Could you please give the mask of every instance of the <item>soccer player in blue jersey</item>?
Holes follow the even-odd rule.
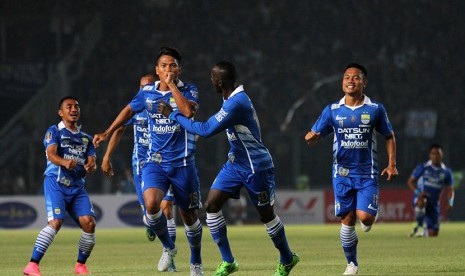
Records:
[[[154,84],[144,86],[127,106],[120,113],[107,130],[103,133],[95,135],[93,142],[96,147],[135,114],[146,110],[149,118],[150,144],[148,150],[147,159],[142,169],[142,189],[145,205],[147,223],[163,244],[164,251],[158,264],[158,271],[167,271],[173,259],[177,252],[177,248],[168,233],[165,217],[160,208],[160,203],[171,185],[185,228],[185,232],[191,249],[190,269],[192,275],[203,275],[201,255],[201,248],[202,226],[197,213],[200,203],[200,185],[194,157],[195,147],[195,135],[182,128],[178,123],[171,121],[157,113],[157,104],[161,101],[168,102],[187,117],[193,117],[197,109],[198,103],[198,91],[196,85],[179,81],[181,56],[177,50],[167,47],[162,47],[157,55],[155,70],[160,80]]]
[[[231,147],[228,156],[228,160],[220,171],[212,185],[205,204],[207,215],[206,221],[212,236],[221,253],[223,261],[219,264],[214,276],[224,276],[238,271],[238,265],[232,253],[227,236],[226,223],[222,213],[222,207],[229,198],[239,198],[241,188],[245,187],[272,241],[280,253],[280,260],[274,276],[288,275],[293,267],[299,262],[299,257],[290,250],[285,233],[284,225],[274,211],[275,188],[273,160],[270,154],[262,142],[259,124],[257,115],[250,99],[244,90],[243,86],[236,83],[237,74],[235,67],[232,63],[224,61],[216,64],[211,71],[211,81],[217,92],[222,95],[224,101],[220,110],[205,122],[197,122],[185,117],[181,112],[172,109],[170,105],[162,102],[158,107],[159,112],[169,119],[177,122],[190,132],[206,138],[225,130]]]
[[[439,220],[440,208],[439,204],[441,193],[445,192],[448,200],[447,209],[452,208],[454,200],[453,178],[451,169],[447,167],[443,162],[444,155],[442,146],[438,144],[432,144],[429,149],[429,160],[425,163],[419,164],[413,171],[407,182],[410,189],[414,192],[413,205],[417,224],[409,235],[411,237],[416,235],[423,236],[436,237],[439,232],[440,224]],[[419,228],[425,226],[424,233],[418,232]]]
[[[39,268],[39,263],[62,226],[66,211],[83,230],[78,245],[78,255],[75,267],[75,274],[86,275],[90,273],[85,263],[90,255],[95,243],[95,229],[96,223],[94,210],[85,187],[85,177],[87,173],[94,173],[96,169],[96,155],[91,136],[81,131],[78,122],[80,115],[80,108],[77,98],[68,96],[60,100],[58,113],[61,118],[61,122],[48,128],[44,140],[47,162],[44,183],[44,192],[48,225],[41,230],[36,240],[30,261],[24,269],[24,275],[42,275]]]
[[[133,129],[134,143],[132,160],[133,174],[133,179],[139,203],[145,218],[145,205],[141,189],[142,177],[142,169],[143,165],[146,161],[149,144],[150,136],[148,128],[148,116],[145,110],[136,114],[124,125],[117,129],[112,135],[109,141],[101,166],[102,172],[106,175],[110,177],[114,175],[113,168],[111,162],[111,157],[124,134],[125,130],[129,125],[133,125]],[[167,220],[167,225],[169,234],[174,243],[176,239],[176,226],[173,209],[173,205],[174,197],[170,188],[162,201],[160,206]],[[140,90],[146,85],[155,83],[155,76],[152,74],[146,74],[140,78]],[[146,233],[149,241],[155,240],[156,234],[152,231],[150,227],[146,225]],[[176,269],[174,262],[170,266],[169,271],[175,271]],[[143,219],[144,223],[147,220]]]
[[[327,105],[309,132],[305,135],[305,139],[309,146],[315,145],[322,137],[334,132],[333,149],[332,179],[335,199],[335,215],[341,217],[340,237],[344,253],[348,262],[344,275],[355,275],[358,271],[357,249],[358,239],[355,227],[357,217],[360,221],[363,231],[368,233],[376,219],[378,212],[378,201],[379,193],[377,144],[375,130],[385,137],[388,157],[388,166],[382,171],[381,175],[387,175],[387,180],[391,180],[398,175],[396,164],[396,145],[394,133],[384,106],[371,100],[363,91],[367,84],[367,71],[365,67],[359,64],[351,63],[345,69],[342,80],[342,89],[345,95],[340,101]]]

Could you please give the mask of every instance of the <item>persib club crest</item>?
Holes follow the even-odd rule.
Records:
[[[370,114],[362,114],[361,117],[361,122],[364,124],[368,124],[370,121]]]

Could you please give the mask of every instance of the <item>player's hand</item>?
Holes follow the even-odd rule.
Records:
[[[74,160],[70,159],[65,159],[63,163],[63,166],[68,170],[74,170],[76,168],[77,164],[78,163]]]
[[[166,72],[164,82],[168,85],[174,83],[175,74],[172,72]]]
[[[101,165],[101,169],[104,175],[109,176],[107,177],[112,177],[114,174],[112,167],[112,165],[109,159],[104,158]]]
[[[97,147],[99,146],[101,142],[103,142],[107,139],[107,135],[104,133],[98,133],[100,134],[95,134],[92,142],[93,142],[95,148],[99,148]]]
[[[382,177],[385,173],[387,175],[387,179],[388,181],[393,180],[397,175],[398,177],[398,172],[396,166],[388,166],[382,171],[381,175]]]
[[[173,108],[170,105],[163,101],[161,101],[157,106],[157,112],[161,114],[167,118],[168,118],[171,113],[173,112]]]
[[[97,166],[95,162],[96,161],[88,161],[85,165],[84,163],[84,167],[87,173],[92,174],[97,170]]]
[[[319,140],[321,136],[320,133],[316,133],[312,130],[305,135],[305,140],[308,145],[311,146],[315,145]]]

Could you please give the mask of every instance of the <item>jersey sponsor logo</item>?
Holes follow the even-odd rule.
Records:
[[[144,134],[149,132],[148,127],[138,126],[140,125],[136,126],[136,131],[139,132],[144,133]]]
[[[71,137],[63,135],[62,136],[61,134],[60,139],[64,140],[67,139],[71,139]]]
[[[164,134],[173,133],[181,130],[179,125],[168,125],[156,126],[154,125],[151,130],[157,134]]]
[[[149,117],[153,119],[153,118],[157,119],[161,119],[165,118],[162,114],[156,113],[148,113]]]
[[[170,119],[166,118],[163,118],[159,119],[155,119],[155,122],[158,124],[171,124],[172,122]]]
[[[361,140],[363,137],[363,135],[361,134],[344,134],[344,139],[349,140]]]
[[[11,201],[9,202],[5,202],[0,204],[0,228],[20,228],[25,227],[33,223],[37,219],[38,215],[37,211],[31,206],[25,203],[19,202]]]
[[[218,111],[216,115],[215,113],[215,119],[219,122],[221,122],[228,114],[222,107],[219,112]]]
[[[364,124],[368,124],[370,121],[370,114],[361,114],[361,122]]]
[[[341,147],[348,149],[355,149],[368,148],[368,140],[364,140],[366,141],[341,141]]]
[[[84,165],[85,163],[85,158],[80,157],[75,155],[69,154],[63,154],[63,159],[71,160],[75,160],[78,164]]]
[[[371,130],[368,128],[340,128],[336,131],[339,133],[354,134],[359,134],[370,133]]]
[[[341,115],[336,115],[336,116],[335,120],[339,120],[337,121],[342,120],[348,119],[346,118],[348,117],[339,116]]]
[[[149,145],[149,139],[147,138],[139,137],[137,141],[139,144],[144,145]]]

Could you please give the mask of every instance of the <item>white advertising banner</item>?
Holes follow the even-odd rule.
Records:
[[[275,201],[275,210],[284,223],[300,224],[317,223],[324,223],[324,191],[301,192],[295,191],[277,191]],[[45,209],[45,202],[43,196],[0,196],[0,229],[42,229],[47,223],[47,219]],[[90,195],[91,200],[96,214],[98,228],[118,228],[143,226],[141,210],[135,195]],[[78,227],[71,217],[67,216],[64,222],[64,227]]]
[[[284,223],[297,224],[322,223],[325,221],[324,214],[324,191],[276,191],[275,206],[275,210],[276,212]]]

